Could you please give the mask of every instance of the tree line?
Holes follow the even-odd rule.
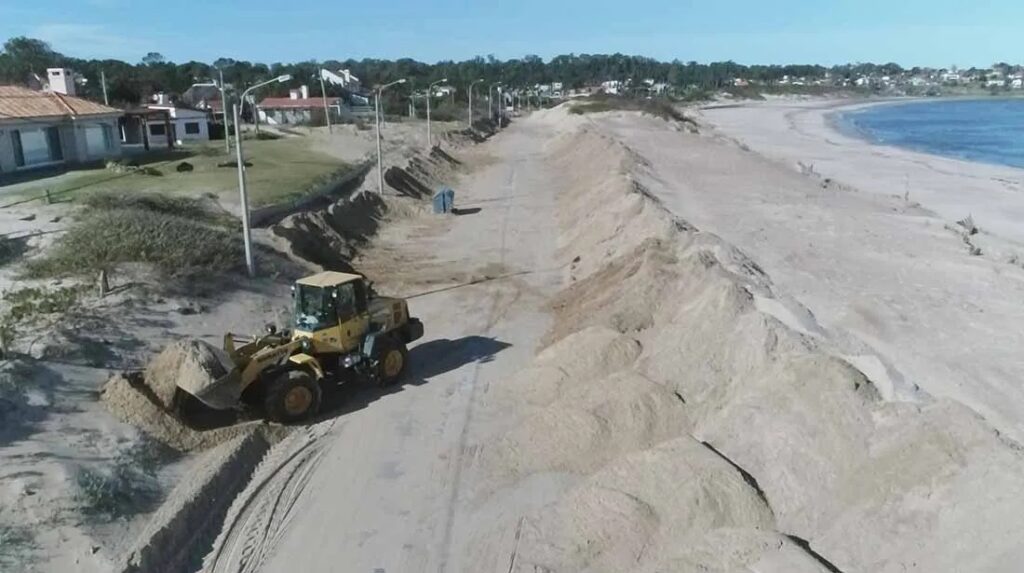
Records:
[[[318,72],[321,67],[333,70],[349,69],[368,87],[406,77],[412,89],[422,89],[431,82],[444,78],[461,91],[472,81],[483,79],[486,83],[501,82],[509,86],[524,87],[561,82],[566,90],[613,80],[652,80],[683,89],[712,90],[728,85],[737,77],[768,84],[790,77],[822,78],[829,72],[835,78],[853,78],[863,75],[896,75],[910,71],[894,63],[876,64],[866,63],[827,67],[816,65],[744,65],[729,61],[708,63],[674,61],[666,62],[642,56],[585,54],[560,55],[547,61],[534,55],[506,60],[480,57],[458,62],[445,61],[429,64],[406,58],[395,60],[353,59],[264,64],[221,57],[210,63],[192,61],[177,63],[168,61],[159,53],[151,52],[135,64],[114,60],[81,59],[59,53],[44,41],[25,37],[15,37],[6,41],[0,54],[0,84],[26,84],[34,73],[44,78],[47,67],[67,67],[81,75],[85,81],[78,88],[79,96],[102,101],[101,74],[105,76],[109,102],[114,105],[137,104],[157,92],[182,93],[193,84],[215,81],[222,72],[226,84],[240,88],[286,73],[293,77],[289,84],[268,86],[264,93],[268,95],[285,95],[289,89],[307,83],[313,93],[319,94]]]

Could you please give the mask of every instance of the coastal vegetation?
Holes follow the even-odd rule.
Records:
[[[559,83],[565,91],[613,81],[638,86],[646,80],[665,86],[679,98],[700,99],[706,94],[727,89],[741,95],[747,91],[811,93],[837,87],[875,91],[897,78],[932,78],[940,85],[949,86],[939,70],[903,67],[895,63],[856,63],[827,67],[819,65],[745,65],[730,61],[705,63],[678,60],[662,61],[648,57],[619,54],[568,54],[545,60],[535,54],[507,60],[480,56],[459,62],[448,60],[430,64],[407,58],[395,60],[355,59],[266,64],[222,57],[210,63],[192,61],[175,64],[153,51],[136,63],[113,60],[82,59],[58,53],[42,40],[23,37],[7,39],[0,54],[0,84],[24,84],[33,73],[42,74],[47,67],[61,66],[71,68],[85,80],[79,87],[80,96],[102,101],[101,72],[106,78],[108,98],[115,105],[138,103],[150,94],[159,92],[182,93],[197,81],[208,81],[223,72],[225,82],[231,86],[245,86],[283,74],[291,74],[292,82],[266,87],[266,95],[284,95],[317,74],[320,67],[350,70],[366,87],[406,77],[413,89],[446,77],[460,92],[474,80],[482,78],[486,84],[501,82],[508,86],[529,87]],[[998,62],[990,69],[958,70],[956,85],[976,87],[987,94],[993,73],[1005,78],[1023,71],[1021,67]],[[405,104],[396,101],[389,113],[404,111]],[[857,85],[861,77],[872,81]],[[756,84],[757,90],[745,89]]]

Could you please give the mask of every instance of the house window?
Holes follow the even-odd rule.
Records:
[[[113,147],[113,131],[110,125],[87,126],[84,130],[87,150],[88,154],[92,156],[103,155],[110,151]]]
[[[191,135],[196,135],[200,134],[200,126],[198,122],[186,122],[185,125],[185,133]]]
[[[15,158],[15,162],[18,167],[25,167],[64,160],[60,140],[59,128],[54,126],[46,128],[12,130],[11,135]]]
[[[166,136],[166,125],[162,123],[154,123],[149,125],[150,133],[153,136]]]

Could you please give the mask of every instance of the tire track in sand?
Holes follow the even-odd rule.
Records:
[[[320,461],[326,444],[323,438],[329,434],[336,423],[331,420],[294,433],[272,449],[257,468],[249,485],[232,504],[212,551],[204,560],[203,571],[211,573],[253,573],[259,570],[286,529],[292,517],[292,509],[302,493]]]

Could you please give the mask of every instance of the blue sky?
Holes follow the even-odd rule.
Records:
[[[0,40],[21,34],[49,41],[57,51],[80,57],[110,57],[136,62],[149,51],[159,52],[172,61],[211,61],[221,56],[267,63],[312,59],[385,58],[409,57],[430,62],[492,54],[502,59],[535,53],[545,58],[564,53],[623,53],[702,62],[731,59],[741,63],[842,63],[860,61],[893,61],[908,66],[988,65],[996,61],[1024,62],[1024,0],[735,0],[544,0],[432,0],[298,0],[247,0],[243,2],[114,0],[0,0]]]

